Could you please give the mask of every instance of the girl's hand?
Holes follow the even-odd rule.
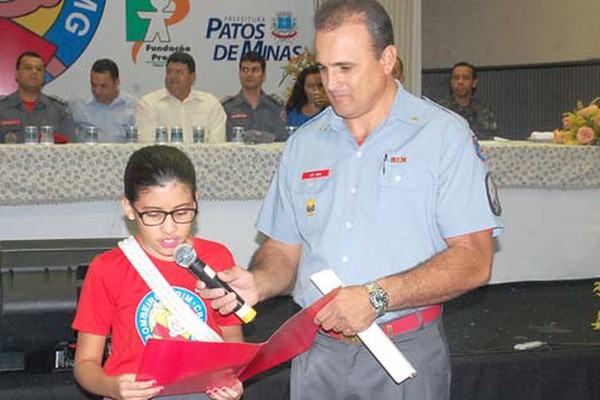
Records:
[[[237,380],[233,385],[228,387],[224,386],[217,388],[212,388],[207,390],[207,394],[211,399],[216,400],[239,400],[243,393],[243,387],[241,381]]]
[[[114,382],[114,393],[113,397],[117,400],[144,400],[152,398],[160,394],[165,389],[161,386],[155,386],[157,381],[147,381],[135,382],[136,374],[122,374],[124,375],[117,376]]]

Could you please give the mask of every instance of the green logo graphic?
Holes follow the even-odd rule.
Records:
[[[133,42],[139,41],[150,42],[157,39],[161,42],[169,42],[170,38],[167,26],[167,21],[175,12],[176,5],[174,1],[170,0],[128,0],[126,3],[126,12],[127,34],[126,41]]]

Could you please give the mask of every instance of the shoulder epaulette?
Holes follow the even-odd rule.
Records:
[[[443,105],[427,97],[423,96],[421,98],[429,104],[445,112],[449,113],[453,115],[457,115],[460,117],[457,113]],[[444,100],[439,100],[442,101]]]
[[[68,104],[67,100],[64,99],[58,96],[54,95],[47,95],[47,97],[51,100],[55,101],[61,104],[66,106]]]
[[[270,94],[267,95],[267,96],[279,105],[282,106],[286,103],[285,102],[278,94],[274,93]]]

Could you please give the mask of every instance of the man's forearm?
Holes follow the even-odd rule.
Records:
[[[378,280],[380,284],[388,293],[390,297],[389,310],[403,309],[444,302],[487,283],[490,277],[493,251],[493,242],[489,232],[477,232],[466,241],[449,239],[450,247],[422,264],[406,272]]]
[[[301,245],[288,244],[276,241],[272,239],[268,239],[257,251],[252,258],[248,269],[254,276],[259,294],[259,302],[282,293],[288,288],[295,278],[301,251]]]

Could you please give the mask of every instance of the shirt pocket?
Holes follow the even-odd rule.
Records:
[[[428,224],[434,215],[433,207],[435,195],[433,175],[429,171],[419,168],[410,167],[405,164],[386,163],[380,176],[378,198],[378,219],[382,224],[402,227],[402,231],[412,229],[419,231],[424,228],[424,224]]]
[[[319,170],[328,172],[328,177],[311,178],[305,179],[300,178],[300,181],[293,194],[294,210],[299,229],[302,236],[309,242],[325,229],[326,225],[330,219],[334,203],[335,179],[335,172],[332,168]]]

